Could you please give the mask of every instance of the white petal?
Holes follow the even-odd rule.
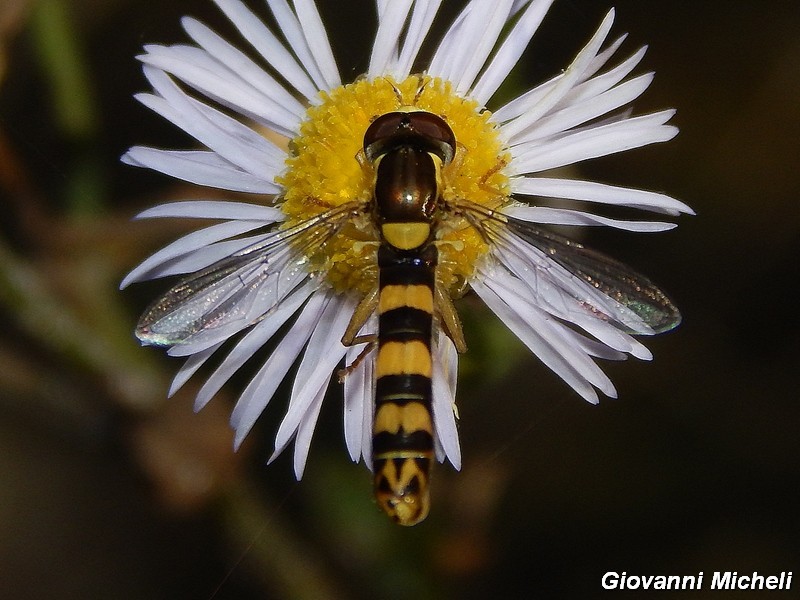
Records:
[[[295,446],[293,461],[294,470],[296,478],[299,482],[303,475],[314,431],[327,388],[327,384],[320,389],[311,402],[305,409],[301,420],[296,431]]]
[[[277,194],[283,189],[270,180],[245,172],[213,152],[199,151],[171,151],[135,146],[128,150],[122,157],[122,162],[134,166],[148,168],[185,181],[199,185],[233,191],[266,194]]]
[[[365,405],[363,413],[363,421],[362,426],[363,430],[362,439],[362,457],[369,470],[373,472],[372,444],[373,426],[375,405],[374,401],[375,395],[375,389],[374,360],[368,368],[368,373],[372,373],[372,381],[369,400]]]
[[[379,25],[369,62],[367,74],[370,79],[390,71],[390,66],[396,61],[399,41],[409,13],[414,0],[396,0],[387,4],[379,18]]]
[[[394,76],[401,80],[406,78],[410,73],[419,52],[421,46],[424,41],[443,0],[417,0],[415,5],[399,57],[393,69]]]
[[[527,5],[532,1],[530,0],[514,0],[511,11],[511,16],[515,15]]]
[[[659,193],[578,180],[559,179],[538,177],[523,177],[512,180],[512,189],[515,194],[569,199],[654,211],[676,216],[681,213],[694,214],[693,210],[685,204],[666,195]]]
[[[436,344],[433,350],[433,375],[432,382],[433,386],[432,405],[435,428],[436,440],[441,447],[443,456],[439,457],[440,462],[447,457],[456,470],[461,470],[461,452],[454,410],[455,404],[455,379],[457,372],[457,353],[452,341],[440,331]]]
[[[255,155],[256,159],[261,162],[261,169],[254,173],[270,180],[283,169],[286,156],[286,151],[247,125],[232,117],[193,98],[188,97],[188,102],[192,109],[196,111],[201,115],[218,131],[222,131],[230,139],[241,145],[242,149]],[[297,119],[291,119],[287,124],[286,132],[293,134],[297,128]],[[274,121],[263,119],[273,131],[280,131]],[[173,110],[173,116],[167,118],[185,119],[185,114],[175,118]],[[141,94],[136,96],[140,100],[148,95]],[[274,115],[274,110],[269,112]],[[181,96],[175,96],[182,100]],[[185,106],[180,110],[186,110]]]
[[[588,79],[597,73],[605,65],[621,46],[627,37],[627,33],[620,36],[616,39],[604,50],[598,53],[594,60],[590,64],[584,74],[584,79]],[[639,60],[637,60],[630,68],[632,70]],[[642,57],[646,47],[642,49],[638,52],[642,52]]]
[[[597,118],[629,103],[641,95],[653,80],[653,74],[645,74],[598,95],[590,97],[582,102],[576,102],[568,107],[546,116],[508,140],[511,145],[523,144],[538,139],[557,134]]]
[[[564,73],[562,73],[518,96],[493,112],[492,117],[495,122],[502,124],[501,134],[505,127],[505,123],[511,122],[529,111],[546,97],[560,79],[564,78]]]
[[[583,82],[576,85],[558,104],[567,105],[576,94],[590,93],[594,88],[591,82],[597,81],[599,90],[593,93],[598,93],[612,87],[630,73],[640,61],[646,50],[645,46],[623,63],[604,74],[591,79],[589,83],[584,81],[590,78],[605,65],[620,47],[626,38],[627,34],[619,37],[604,50],[597,55],[584,70],[583,75],[576,81]],[[550,92],[553,88],[564,76],[563,72],[510,101],[505,105],[495,110],[493,116],[497,122],[503,123],[526,113],[545,96]]]
[[[281,382],[307,342],[328,300],[326,293],[319,292],[312,295],[296,321],[242,393],[233,410],[230,422],[235,431],[234,446],[237,450],[258,417],[270,401]]]
[[[333,296],[333,292],[329,292],[330,299],[324,308],[315,326],[294,381],[289,407],[276,435],[274,452],[270,461],[278,456],[296,433],[309,408],[320,394],[324,394],[330,382],[331,375],[346,353],[346,349],[340,341],[355,309],[355,303],[351,297]],[[303,452],[302,448],[295,446],[295,452]]]
[[[220,240],[262,227],[266,224],[258,221],[227,221],[191,233],[184,236],[153,254],[134,269],[123,279],[120,285],[121,289],[135,281],[142,281],[153,278],[152,271],[164,263],[192,252]]]
[[[455,91],[464,94],[468,92],[485,63],[489,55],[496,45],[500,34],[508,18],[513,0],[494,0],[494,2],[473,3],[474,9],[465,21],[460,37],[463,44],[457,61],[453,63],[452,71],[450,79],[455,82]]]
[[[511,216],[530,222],[555,225],[584,226],[608,226],[628,231],[641,232],[658,232],[670,230],[676,227],[674,223],[647,221],[625,221],[608,218],[581,211],[544,207],[523,207],[517,206],[507,208],[503,212]]]
[[[318,88],[281,42],[277,39],[270,29],[239,0],[213,0],[259,54],[287,81],[308,100],[318,97]]]
[[[571,322],[599,340],[604,345],[614,351],[610,354],[586,343],[582,337],[579,345],[587,349],[587,353],[605,358],[619,359],[618,352],[628,353],[643,360],[651,360],[652,356],[646,348],[631,336],[617,328],[615,324],[598,317],[596,314],[586,311],[585,306],[576,299],[560,297],[554,300],[541,285],[536,283],[530,278],[522,278],[497,269],[490,275],[493,279],[532,305],[530,311],[541,309],[566,322]]]
[[[255,235],[217,242],[198,249],[190,253],[167,261],[149,270],[145,279],[137,279],[137,281],[163,278],[169,276],[190,274],[202,270],[221,260],[266,240],[270,234]]]
[[[532,246],[524,240],[509,236],[493,247],[491,256],[495,258],[527,286],[536,299],[537,305],[546,309],[554,314],[563,315],[570,321],[576,321],[579,315],[591,314],[595,318],[602,318],[614,323],[619,323],[627,330],[645,335],[653,335],[653,330],[641,317],[628,307],[597,289],[556,262],[546,253]],[[502,273],[502,269],[490,269],[490,276],[494,277]]]
[[[362,455],[366,463],[371,466],[370,454],[371,446],[373,404],[375,396],[375,387],[374,366],[376,353],[371,350],[367,356],[361,356],[367,347],[365,343],[347,349],[345,363],[348,367],[360,358],[360,362],[354,371],[347,375],[344,381],[344,426],[346,445],[353,462],[357,462]],[[359,332],[359,336],[364,335],[373,335],[377,330],[377,315],[373,314]],[[368,422],[368,427],[364,427],[364,422]]]
[[[278,107],[292,113],[298,122],[305,116],[305,107],[280,84],[243,53],[206,26],[195,19],[185,17],[182,21],[183,26],[186,31],[198,45],[206,50],[208,54],[248,85],[256,89],[272,102],[271,108]]]
[[[593,387],[582,377],[575,370],[562,356],[553,350],[550,344],[528,325],[493,291],[481,283],[477,283],[472,288],[486,304],[527,347],[549,368],[560,377],[582,397],[592,404],[596,404],[599,400]]]
[[[183,201],[161,204],[145,210],[136,215],[134,219],[157,218],[193,218],[261,221],[266,224],[285,220],[285,215],[280,209],[270,206],[239,202],[225,201],[195,200],[197,201]]]
[[[177,125],[211,150],[215,151],[223,158],[256,176],[269,172],[269,180],[282,168],[280,161],[283,153],[261,136],[244,136],[233,130],[231,118],[225,119],[222,114],[189,97],[161,70],[146,65],[143,70],[148,79],[161,98],[147,94],[140,94],[136,96],[139,101]],[[257,145],[253,142],[257,139]]]
[[[457,388],[458,376],[458,353],[449,337],[440,328],[437,342],[440,348],[444,347],[445,351],[439,354],[439,357],[443,371],[444,379],[450,394],[454,401],[451,406],[455,416],[457,416],[457,410],[455,401]]]
[[[553,348],[571,364],[582,377],[610,397],[616,397],[616,391],[611,381],[583,349],[571,343],[571,338],[575,332],[560,321],[553,319],[545,312],[529,302],[521,285],[505,285],[514,279],[504,279],[492,279],[487,283],[503,300],[511,309],[516,311],[520,316],[531,328],[544,337],[552,344]]]
[[[197,394],[195,405],[197,410],[206,404],[222,387],[238,369],[272,338],[275,334],[296,312],[314,290],[314,286],[305,286],[281,302],[272,310],[264,316],[263,320],[244,336],[230,352],[223,361],[206,381]]]
[[[291,49],[297,57],[300,65],[305,68],[318,90],[325,90],[329,89],[322,73],[312,54],[300,24],[294,12],[285,0],[266,0],[277,22],[281,32],[288,42]]]
[[[517,174],[533,173],[564,166],[586,160],[672,139],[678,132],[677,128],[663,124],[674,115],[674,111],[667,110],[649,115],[645,115],[606,125],[594,127],[568,134],[558,139],[524,145],[519,147],[510,167]]]
[[[552,4],[553,0],[541,0],[532,2],[502,44],[471,92],[471,96],[484,106],[493,95],[502,82],[507,78],[511,70],[517,62],[540,25],[545,15]]]
[[[644,46],[631,56],[617,66],[602,74],[591,78],[576,86],[564,97],[563,104],[566,105],[579,102],[588,98],[594,97],[612,88],[618,84],[633,71],[633,70],[641,61],[646,53],[647,47]]]
[[[600,27],[588,44],[581,50],[567,70],[563,74],[537,103],[524,113],[514,120],[507,123],[502,127],[503,135],[509,140],[548,113],[570,90],[578,82],[585,76],[586,71],[591,65],[610,30],[613,23],[614,13],[612,9],[606,16]]]
[[[339,73],[324,25],[318,12],[314,0],[294,0],[298,20],[302,27],[304,36],[313,55],[315,62],[319,67],[327,85],[327,89],[331,89],[341,85]]]
[[[356,369],[348,374],[344,381],[344,434],[347,449],[352,460],[357,463],[360,459],[363,440],[363,415],[366,403],[373,401],[368,392],[372,389],[366,376],[371,376],[371,361],[368,357],[363,359]],[[345,360],[346,366],[352,365],[365,347],[361,345],[348,348]]]
[[[285,0],[267,0],[281,31],[288,41],[291,48],[298,58],[301,65],[305,67],[318,89],[323,90],[329,90],[341,84],[338,72],[323,24],[312,0],[296,0],[294,3],[297,14],[291,9]]]
[[[624,360],[628,357],[621,351],[615,350],[603,342],[594,340],[568,327],[563,327],[562,331],[562,335],[570,341],[568,342],[592,357],[602,358],[606,360]]]
[[[168,392],[168,397],[171,398],[214,353],[222,344],[220,344],[188,358],[183,364],[174,377]],[[197,407],[195,410],[199,410]]]
[[[574,100],[583,99],[584,95],[594,95],[612,87],[630,73],[641,60],[645,53],[646,47],[642,48],[623,63],[602,75],[589,79],[605,65],[622,44],[626,37],[624,34],[596,56],[584,70],[583,75],[576,80],[580,82],[558,102],[555,106],[567,106]],[[504,123],[522,115],[526,113],[543,98],[548,95],[553,88],[564,76],[563,72],[549,80],[516,97],[503,106],[493,111],[493,117],[497,123]]]
[[[210,98],[245,116],[262,123],[282,135],[293,136],[297,131],[298,118],[255,88],[229,72],[203,50],[192,46],[174,46],[166,47],[155,45],[147,45],[147,54],[138,57],[147,68],[159,70],[170,74]]]
[[[581,99],[584,94],[599,93],[611,87],[620,81],[635,68],[645,54],[646,46],[621,64],[608,72],[584,83],[579,83],[558,101],[555,106],[561,105],[566,106],[575,98]],[[537,104],[552,91],[555,86],[562,80],[566,72],[562,72],[549,80],[535,87],[505,104],[493,112],[493,118],[500,123],[505,123],[527,113]],[[622,36],[597,55],[584,70],[582,75],[576,79],[578,83],[591,77],[603,66],[620,47],[626,36]],[[595,91],[595,81],[599,91]]]
[[[473,2],[469,2],[466,6],[459,14],[445,34],[442,38],[426,70],[427,73],[433,77],[439,77],[449,81],[450,70],[453,63],[457,60],[458,54],[454,49],[461,40],[460,33],[466,19],[473,7]]]
[[[592,372],[587,362],[591,362],[586,355],[582,361],[577,351],[566,344],[564,338],[554,329],[545,325],[546,321],[533,314],[522,315],[514,305],[514,297],[510,298],[512,304],[508,304],[509,298],[503,297],[483,282],[476,281],[472,283],[473,288],[489,307],[524,344],[546,365],[587,401],[594,404],[598,402],[598,397],[587,376],[591,376],[596,379],[597,374]]]

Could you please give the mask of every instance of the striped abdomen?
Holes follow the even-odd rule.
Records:
[[[364,136],[364,156],[374,167],[374,207],[381,243],[378,253],[379,283],[379,318],[375,410],[373,430],[373,464],[375,497],[380,507],[400,525],[413,525],[423,520],[429,512],[429,479],[434,452],[434,428],[432,414],[432,327],[434,311],[434,291],[438,253],[435,244],[435,228],[442,192],[441,167],[452,160],[455,152],[455,136],[441,116],[410,108],[378,116],[371,124]]]
[[[425,518],[429,509],[429,477],[433,454],[433,426],[431,410],[432,392],[432,367],[431,344],[434,298],[433,294],[437,251],[432,243],[420,250],[401,251],[384,244],[379,251],[379,307],[378,354],[376,364],[376,391],[373,436],[373,464],[376,500],[384,511],[397,522],[404,525],[414,525]]]

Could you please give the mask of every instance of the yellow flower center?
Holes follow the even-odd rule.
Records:
[[[494,209],[508,201],[509,180],[504,168],[511,158],[487,112],[474,101],[455,95],[449,82],[423,75],[414,75],[399,83],[388,77],[359,81],[321,93],[322,103],[308,109],[307,118],[300,126],[300,134],[290,142],[290,156],[286,159],[287,169],[277,180],[285,189],[281,210],[287,215],[285,226],[290,227],[332,208],[353,202],[367,204],[372,200],[373,172],[356,158],[363,146],[363,137],[370,123],[377,117],[386,113],[412,107],[441,116],[452,129],[457,141],[456,158],[442,172],[444,205],[462,199]],[[376,249],[380,238],[367,210],[363,219],[353,219],[332,239],[309,254],[309,269],[324,275],[333,288],[341,291],[352,290],[365,294],[377,286]],[[489,248],[478,233],[464,219],[445,210],[436,226],[439,254],[438,279],[454,297],[461,294],[473,273],[476,262]]]

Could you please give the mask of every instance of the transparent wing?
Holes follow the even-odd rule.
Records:
[[[254,323],[279,302],[310,277],[306,268],[307,256],[323,245],[340,230],[360,207],[360,203],[349,203],[322,213],[287,229],[276,228],[260,241],[182,280],[146,309],[139,321],[135,334],[144,344],[166,346],[181,344],[204,332],[221,331],[231,327],[231,333],[242,329]]]
[[[452,207],[481,233],[485,240],[503,254],[504,263],[519,266],[514,272],[524,280],[525,275],[540,277],[551,288],[545,293],[551,299],[556,293],[573,300],[583,311],[599,319],[613,323],[623,332],[635,334],[649,334],[665,332],[675,328],[681,321],[680,313],[666,295],[648,279],[622,263],[567,238],[546,230],[536,225],[466,201],[461,201]],[[535,265],[535,274],[525,268],[532,260]],[[534,255],[520,242],[534,248]]]

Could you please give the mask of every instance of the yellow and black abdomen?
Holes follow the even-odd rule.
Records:
[[[403,251],[384,244],[379,250],[379,315],[378,354],[376,364],[376,390],[373,435],[373,464],[376,498],[382,509],[400,524],[413,525],[425,518],[429,508],[429,476],[434,453],[432,411],[432,367],[431,344],[434,296],[435,271],[437,252],[432,244],[419,251]]]
[[[412,110],[387,113],[375,119],[365,133],[364,156],[374,167],[374,212],[381,243],[378,252],[379,289],[378,310],[379,318],[375,410],[373,429],[373,464],[375,497],[381,508],[400,525],[413,525],[423,520],[429,512],[429,479],[434,453],[434,426],[432,414],[432,383],[433,361],[431,351],[434,311],[434,294],[438,253],[435,243],[435,228],[441,201],[441,167],[452,160],[455,150],[455,140],[452,130],[441,117],[428,112]]]

